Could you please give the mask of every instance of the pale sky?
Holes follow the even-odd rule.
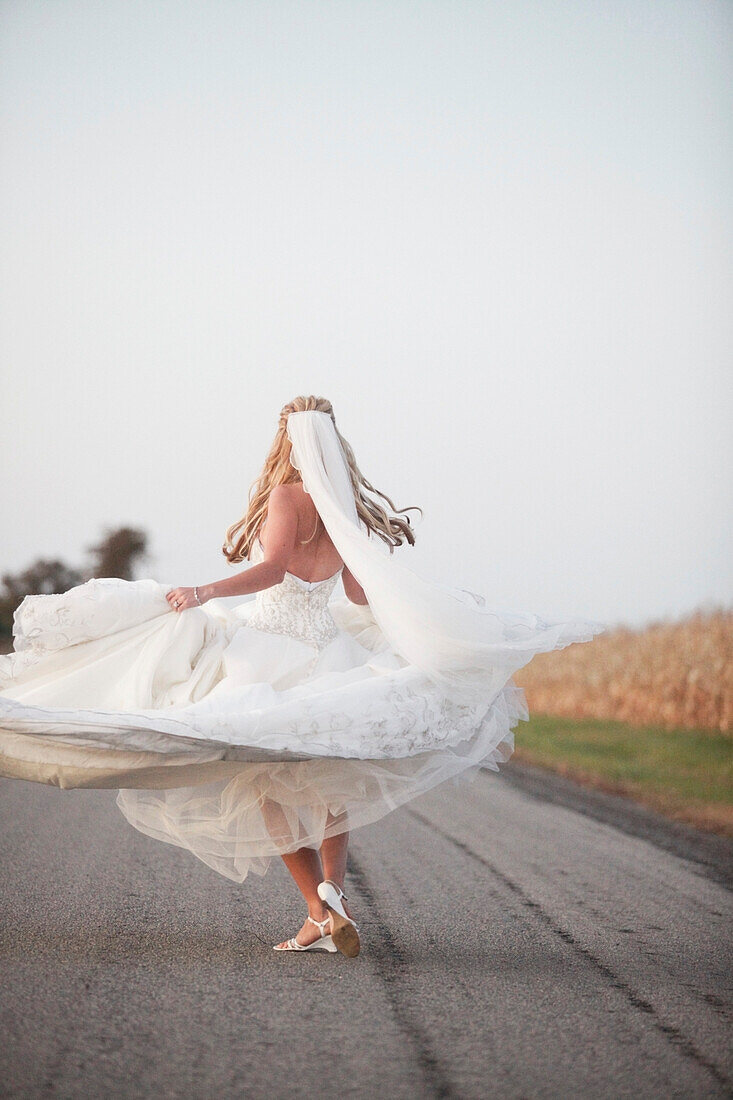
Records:
[[[423,505],[417,548],[398,551],[422,574],[482,592],[497,608],[633,624],[733,602],[733,524],[730,505],[733,252],[731,86],[732,5],[728,2],[453,0],[257,0],[7,0],[1,3],[0,112],[3,154],[0,181],[1,357],[4,382],[1,572],[18,570],[42,555],[78,563],[106,526],[135,525],[148,531],[152,555],[139,574],[177,585],[209,582],[232,572],[219,552],[225,528],[241,515],[275,430],[280,406],[300,392],[327,396],[366,476],[400,503]]]

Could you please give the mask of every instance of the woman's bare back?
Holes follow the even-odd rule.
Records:
[[[365,592],[346,566],[328,534],[311,498],[300,483],[276,486],[271,492],[268,519],[258,533],[267,559],[272,556],[284,561],[285,570],[309,584],[330,578],[343,567],[342,578],[346,597],[355,604],[366,605],[368,601]],[[284,545],[288,548],[283,560]]]
[[[295,529],[295,542],[287,561],[287,571],[307,582],[317,582],[332,577],[344,564],[342,559],[323,524],[310,496],[304,490],[301,482],[278,487],[283,504],[291,513]],[[266,555],[272,548],[268,545],[267,522],[260,530],[259,535]]]

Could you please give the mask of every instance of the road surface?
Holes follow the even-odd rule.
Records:
[[[587,794],[568,783],[512,762],[500,777],[486,772],[465,787],[446,786],[354,835],[348,893],[357,911],[364,947],[358,960],[322,954],[276,955],[269,946],[298,929],[302,910],[281,864],[238,887],[178,849],[152,841],[133,830],[114,807],[114,792],[65,791],[17,781],[0,781],[2,1011],[0,1094],[7,1097],[274,1099],[294,1097],[469,1098],[723,1097],[733,1095],[730,1049],[731,895],[725,885],[730,853],[724,842],[675,827],[609,796]]]

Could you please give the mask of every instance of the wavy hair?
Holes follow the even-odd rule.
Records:
[[[417,505],[398,509],[388,496],[375,488],[360,471],[350,444],[338,431],[332,406],[327,399],[314,396],[298,396],[282,408],[275,437],[260,474],[250,488],[248,508],[244,516],[227,529],[222,552],[230,563],[235,564],[248,559],[254,542],[266,516],[270,492],[276,485],[302,482],[301,475],[290,463],[291,443],[286,430],[288,416],[293,412],[316,411],[328,414],[332,420],[347,461],[358,516],[369,530],[390,546],[390,551],[406,542],[414,546],[415,538],[407,512],[415,510],[423,513]],[[320,527],[318,521],[314,533],[302,543],[311,542]]]

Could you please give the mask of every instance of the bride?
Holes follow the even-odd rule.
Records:
[[[415,538],[407,514],[362,476],[350,446],[338,430],[330,401],[313,396],[297,398],[282,408],[275,438],[243,518],[229,529],[223,551],[230,563],[250,562],[249,568],[225,579],[189,588],[107,578],[89,581],[61,595],[27,596],[14,615],[15,652],[0,659],[0,775],[69,787],[117,788],[117,805],[130,823],[148,836],[185,848],[222,875],[241,883],[250,870],[263,875],[273,856],[281,856],[308,906],[306,920],[295,936],[275,946],[280,951],[322,950],[356,956],[360,948],[358,930],[343,891],[349,833],[451,777],[470,775],[479,766],[497,770],[513,751],[513,728],[528,715],[524,694],[510,678],[537,653],[592,639],[605,625],[591,621],[545,622],[536,615],[499,611],[470,591],[429,582],[407,568],[392,551]],[[251,596],[233,608],[222,597]],[[340,579],[345,597],[334,595]]]

